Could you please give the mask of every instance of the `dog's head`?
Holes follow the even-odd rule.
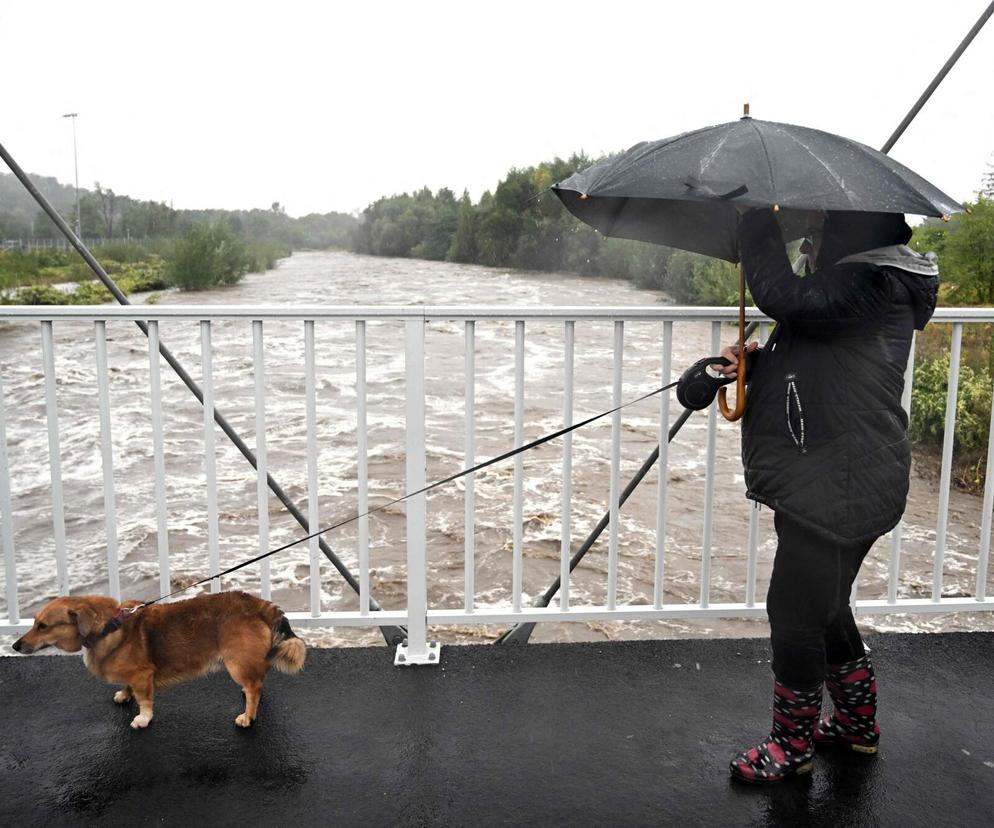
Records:
[[[109,608],[112,614],[116,603],[113,599],[93,596],[61,597],[50,602],[37,613],[32,629],[14,643],[12,649],[24,654],[31,654],[50,646],[69,652],[79,652],[86,637],[101,630],[104,622],[103,618]]]

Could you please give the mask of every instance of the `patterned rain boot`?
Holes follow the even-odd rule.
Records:
[[[877,753],[880,731],[876,721],[877,699],[874,671],[867,655],[842,665],[829,665],[825,681],[834,704],[834,712],[819,723],[814,733],[814,741],[817,747],[842,746],[858,752],[872,754]]]
[[[770,736],[757,746],[737,755],[730,763],[730,770],[734,778],[757,783],[778,782],[792,775],[809,773],[812,768],[812,758],[814,754],[813,731],[818,722],[821,709],[822,685],[806,689],[789,688],[778,682],[774,683],[774,703],[773,726]]]

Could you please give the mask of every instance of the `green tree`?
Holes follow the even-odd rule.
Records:
[[[106,189],[102,188],[99,182],[95,182],[95,193],[102,223],[102,235],[106,238],[112,238],[114,234],[114,227],[116,215],[116,208],[117,196],[111,188]]]
[[[477,234],[477,212],[469,196],[468,192],[464,191],[459,201],[456,227],[446,258],[450,261],[469,263],[478,261]]]
[[[980,195],[988,199],[994,199],[994,164],[988,163],[987,169],[983,175],[981,184]]]
[[[994,200],[981,196],[973,205],[966,205],[971,212],[955,216],[944,241],[941,263],[943,276],[956,284],[961,295],[959,303],[989,305],[994,304]]]
[[[722,306],[739,305],[739,281],[738,267],[722,260],[699,256],[694,259],[692,279],[691,283],[694,297],[699,304]]]

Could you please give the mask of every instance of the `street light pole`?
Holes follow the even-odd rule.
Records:
[[[75,187],[76,223],[76,236],[82,239],[78,179],[78,163],[76,133],[76,123],[77,113],[73,112],[62,115],[63,118],[72,118],[74,155]]]

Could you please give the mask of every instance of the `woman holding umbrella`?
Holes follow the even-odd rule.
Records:
[[[806,127],[752,119],[747,112],[740,120],[638,145],[571,176],[552,188],[568,210],[606,235],[652,242],[741,263],[740,345],[744,335],[744,287],[747,282],[756,306],[779,324],[765,348],[750,354],[734,411],[719,397],[721,413],[732,421],[742,416],[742,449],[748,497],[774,509],[778,543],[768,600],[775,677],[773,730],[765,740],[732,758],[732,775],[748,781],[773,782],[810,770],[815,744],[837,745],[872,754],[878,747],[874,674],[849,608],[851,585],[873,541],[896,525],[905,507],[911,469],[906,416],[900,403],[914,328],[923,328],[934,310],[938,280],[935,263],[904,246],[912,235],[903,214],[947,216],[964,208],[913,171],[860,142]],[[794,275],[783,240],[800,238],[807,227],[808,276]],[[820,721],[823,686],[827,682],[835,711]],[[726,377],[738,375],[737,352],[726,348]]]
[[[798,278],[791,269],[777,220],[771,210],[750,210],[740,219],[739,238],[741,260],[755,304],[779,324],[766,347],[749,355],[749,400],[742,424],[742,454],[749,497],[774,509],[778,543],[767,601],[775,675],[773,729],[765,740],[731,759],[732,775],[751,782],[773,782],[810,770],[815,746],[837,746],[875,754],[879,737],[875,675],[849,607],[850,590],[862,561],[877,538],[895,526],[904,511],[909,482],[910,460],[906,415],[901,405],[905,369],[915,327],[922,330],[934,311],[938,279],[935,263],[904,246],[912,234],[901,214],[842,212],[818,213],[805,241],[810,275]],[[737,375],[737,345],[722,352],[732,363],[721,370],[729,377]],[[824,682],[835,705],[832,713],[819,721]]]

